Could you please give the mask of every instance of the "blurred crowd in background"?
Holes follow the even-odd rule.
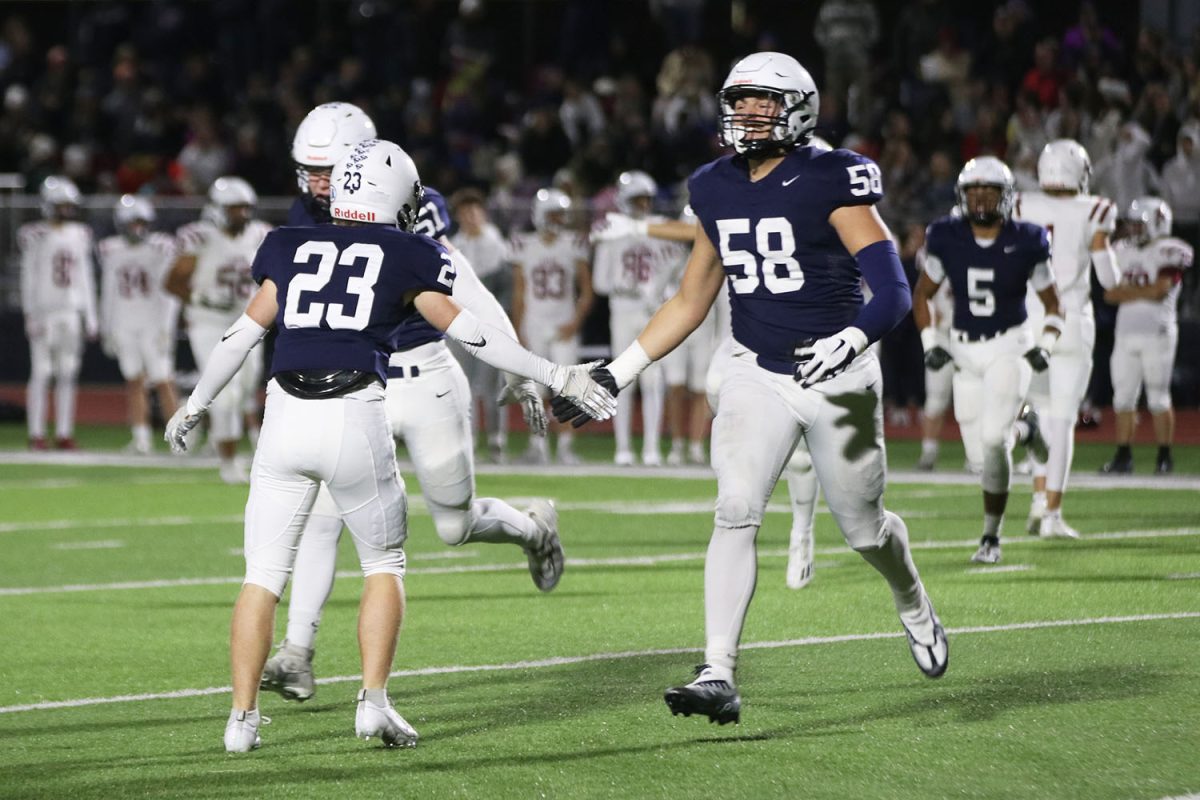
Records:
[[[972,156],[992,153],[1012,165],[1020,189],[1036,188],[1036,159],[1046,141],[1067,136],[1085,144],[1094,165],[1092,192],[1112,197],[1122,209],[1140,195],[1161,195],[1174,207],[1176,235],[1196,245],[1200,229],[1200,34],[1143,27],[1137,3],[1075,1],[1065,3],[841,0],[801,3],[778,0],[417,0],[396,4],[363,0],[160,2],[8,3],[0,35],[0,172],[20,173],[30,194],[49,174],[66,174],[87,194],[143,193],[157,197],[203,194],[218,175],[239,174],[265,196],[296,193],[290,139],[303,115],[316,104],[339,99],[357,104],[414,157],[424,181],[447,194],[471,186],[486,193],[493,221],[506,233],[527,226],[529,197],[551,183],[580,200],[582,227],[613,206],[613,181],[623,170],[643,169],[659,182],[663,212],[681,209],[684,180],[696,167],[718,155],[715,94],[732,59],[754,50],[777,49],[791,53],[810,69],[821,88],[819,136],[878,160],[887,194],[879,209],[900,240],[910,269],[927,223],[951,209],[958,170]],[[895,371],[890,382],[899,405],[916,404],[922,371]],[[901,365],[921,356],[914,332],[901,331],[888,342]],[[1200,316],[1196,277],[1189,275],[1180,310],[1184,318]]]

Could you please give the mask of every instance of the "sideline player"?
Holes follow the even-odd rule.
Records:
[[[985,526],[979,547],[971,561],[992,564],[1001,560],[1000,537],[1010,488],[1015,424],[1023,406],[1033,371],[1043,372],[1063,327],[1054,280],[1049,268],[1050,246],[1048,231],[1037,225],[1011,220],[1015,188],[1011,170],[995,157],[985,156],[969,160],[959,175],[956,188],[961,215],[944,217],[931,224],[927,232],[925,264],[914,292],[914,319],[921,333],[928,368],[937,371],[954,362],[953,394],[955,415],[962,430],[969,463],[980,463]],[[928,306],[943,281],[949,281],[953,295],[953,319],[948,350],[941,345]],[[1033,287],[1045,309],[1044,327],[1035,345],[1025,305],[1027,284]],[[1021,431],[1037,452],[1036,420],[1025,420]]]
[[[43,220],[24,224],[16,234],[21,257],[20,295],[26,335],[30,346],[31,372],[27,389],[27,424],[30,450],[46,450],[47,392],[54,379],[56,447],[62,450],[76,450],[74,435],[77,383],[83,352],[85,334],[90,341],[98,335],[97,307],[92,264],[93,233],[88,225],[75,220],[82,200],[78,188],[65,176],[47,176],[39,190]]]
[[[149,230],[155,219],[154,207],[144,198],[125,194],[117,201],[113,213],[117,234],[101,240],[97,247],[101,272],[100,331],[106,354],[116,359],[125,382],[132,439],[126,450],[138,454],[152,453],[149,406],[146,394],[148,388],[155,390],[163,416],[167,418],[174,414],[178,401],[173,381],[175,337],[179,312],[178,300],[164,290],[164,279],[175,258],[175,240],[171,236]]]
[[[1050,231],[1052,250],[1051,269],[1055,279],[1065,323],[1046,372],[1034,377],[1030,387],[1030,403],[1039,411],[1040,422],[1049,453],[1045,467],[1034,465],[1034,492],[1026,527],[1030,534],[1075,539],[1079,534],[1063,520],[1062,505],[1073,457],[1075,424],[1089,383],[1095,337],[1095,318],[1090,296],[1092,268],[1104,290],[1117,285],[1118,271],[1109,238],[1115,227],[1118,213],[1110,199],[1088,194],[1091,166],[1087,151],[1074,140],[1062,139],[1047,143],[1038,159],[1038,179],[1041,193],[1020,193],[1015,202],[1013,218],[1038,224]],[[1029,296],[1027,303],[1035,330],[1040,316],[1039,305]]]
[[[174,449],[185,449],[185,437],[271,326],[278,328],[263,435],[255,454],[245,525],[247,575],[234,610],[231,639],[233,705],[223,738],[229,752],[246,752],[260,745],[257,691],[271,641],[275,608],[288,580],[298,540],[321,481],[327,485],[354,536],[365,578],[358,626],[364,673],[356,715],[356,734],[363,738],[380,737],[386,745],[415,745],[418,733],[391,707],[386,688],[404,608],[403,578],[406,502],[383,402],[391,331],[414,311],[461,342],[472,354],[508,371],[536,379],[603,418],[615,411],[615,398],[586,375],[587,366],[565,367],[537,357],[451,300],[455,269],[445,249],[427,237],[413,234],[421,195],[419,177],[408,154],[391,142],[369,139],[334,167],[339,185],[332,190],[330,211],[342,225],[286,228],[270,233],[254,259],[253,274],[261,286],[242,315],[226,332],[211,355],[194,392],[169,423],[166,437]]]
[[[1171,236],[1173,213],[1166,201],[1153,197],[1142,197],[1133,201],[1127,215],[1131,230],[1130,238],[1117,243],[1115,248],[1121,275],[1120,285],[1105,292],[1105,301],[1118,304],[1114,348],[1111,358],[1111,371],[1114,390],[1113,406],[1116,414],[1116,454],[1100,471],[1107,473],[1133,473],[1132,445],[1138,399],[1144,386],[1158,448],[1155,467],[1156,474],[1169,474],[1174,469],[1171,452],[1175,423],[1170,391],[1171,378],[1178,341],[1177,307],[1184,273],[1193,263],[1193,248],[1182,240]]]
[[[818,90],[804,67],[784,53],[761,52],[735,63],[719,94],[721,141],[738,151],[699,168],[689,180],[689,196],[700,223],[681,289],[662,306],[633,345],[606,366],[592,371],[612,391],[628,386],[642,369],[677,346],[704,318],[727,279],[734,339],[712,432],[712,455],[719,485],[715,524],[705,563],[706,660],[691,683],[668,689],[663,697],[674,714],[701,714],[722,724],[739,720],[741,702],[734,681],[740,636],[757,575],[755,541],[771,491],[801,438],[805,439],[830,509],[847,541],[888,582],[917,667],[931,679],[943,675],[948,663],[948,640],[912,562],[904,522],[882,505],[885,478],[880,367],[868,347],[894,327],[911,308],[911,295],[895,246],[873,206],[883,196],[878,166],[846,149],[826,152],[805,146],[818,118]],[[586,421],[562,399],[555,404],[558,418]],[[874,295],[864,306],[859,283],[864,276]]]
[[[166,279],[166,290],[184,301],[190,346],[198,367],[203,370],[211,353],[252,294],[254,283],[249,269],[255,254],[271,226],[252,217],[258,197],[252,187],[240,177],[224,176],[215,180],[208,193],[209,203],[201,220],[183,227],[177,233],[180,253]],[[256,351],[250,354],[237,376],[216,399],[210,418],[210,436],[215,441],[220,461],[220,478],[227,484],[247,483],[249,479],[244,466],[237,456],[237,448],[243,434],[243,415],[248,403],[257,395],[262,373],[262,352]]]
[[[557,530],[557,513],[549,501],[537,499],[523,513],[499,498],[476,497],[470,391],[461,365],[450,353],[442,333],[416,314],[394,332],[384,401],[394,438],[404,440],[439,539],[451,546],[479,543],[515,544],[525,552],[534,583],[541,591],[552,591],[562,575],[564,557]],[[316,689],[312,663],[320,621],[334,584],[337,549],[343,526],[343,514],[324,486],[318,493],[295,559],[285,641],[265,665],[262,687],[301,702],[312,697]],[[455,301],[514,340],[516,333],[500,305],[477,278],[469,261],[445,237],[449,216],[441,194],[426,187],[414,231],[433,238],[448,249],[456,274],[453,291]],[[297,130],[297,138],[311,136],[315,129],[345,156],[356,145],[345,145],[340,125],[352,125],[351,134],[374,128],[364,114],[347,114],[345,103],[318,105]],[[505,388],[505,402],[519,402],[531,431],[546,431],[542,397],[530,381],[512,378]],[[329,171],[321,182],[308,181],[309,195],[301,207],[329,208]],[[311,143],[296,142],[293,150],[330,163],[340,157]]]
[[[662,301],[661,290],[666,283],[666,274],[683,255],[680,245],[647,234],[600,241],[596,244],[593,262],[593,280],[596,293],[609,297],[610,342],[613,354],[624,350],[644,327]],[[648,466],[661,466],[660,433],[664,407],[664,369],[653,367],[640,374],[637,384],[641,403],[643,438],[642,463]],[[621,173],[616,184],[616,203],[622,214],[649,224],[662,222],[666,219],[651,212],[658,185],[647,173],[635,170]],[[632,447],[632,427],[635,402],[632,390],[619,396],[617,414],[614,418],[615,465],[632,467],[636,462]]]
[[[568,215],[572,206],[571,198],[559,189],[543,188],[536,193],[532,206],[533,232],[515,234],[511,240],[514,282],[512,316],[513,325],[531,351],[558,363],[574,363],[578,361],[580,329],[592,306],[594,298],[588,258],[587,239],[577,235],[570,225]],[[581,462],[572,447],[573,434],[569,425],[553,424],[557,439],[556,461],[564,465],[575,465]],[[548,437],[531,434],[528,451],[519,458],[526,463],[544,464],[549,462]]]

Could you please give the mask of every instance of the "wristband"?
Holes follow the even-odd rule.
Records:
[[[637,339],[622,353],[610,363],[606,367],[616,382],[618,389],[623,389],[633,382],[642,371],[652,363],[652,359],[648,356]]]

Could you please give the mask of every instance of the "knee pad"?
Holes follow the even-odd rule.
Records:
[[[438,536],[446,544],[452,546],[460,546],[466,542],[474,520],[474,514],[469,506],[465,508],[443,506],[427,500]]]
[[[763,508],[754,508],[748,498],[741,494],[733,493],[719,496],[717,500],[715,519],[716,526],[733,529],[751,527],[757,527],[761,525]]]
[[[1147,404],[1149,411],[1153,414],[1159,414],[1168,411],[1172,408],[1172,403],[1169,386],[1155,387],[1146,386],[1146,392]]]
[[[894,538],[905,543],[908,543],[908,529],[902,518],[890,511],[884,510],[883,515],[883,522],[873,532],[864,530],[862,535],[856,536],[851,540],[850,532],[846,532],[847,542],[854,551],[861,553],[865,551],[878,549],[886,545],[888,541]]]
[[[270,592],[279,599],[282,595],[290,577],[291,567],[278,564],[260,563],[252,563],[248,558],[244,584],[253,584],[265,589]]]

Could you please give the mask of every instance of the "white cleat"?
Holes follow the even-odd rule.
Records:
[[[378,705],[366,699],[366,689],[359,691],[355,725],[357,737],[364,739],[379,738],[386,747],[415,747],[419,737],[415,730],[391,705],[389,700],[385,705]]]
[[[643,465],[649,467],[660,467],[663,465],[661,454],[657,451],[644,452],[642,461]]]
[[[564,466],[577,466],[583,463],[581,458],[570,448],[560,446],[557,453],[557,463]]]
[[[634,466],[636,462],[634,454],[630,451],[618,451],[614,458],[614,464],[618,466]]]
[[[231,713],[224,734],[224,743],[226,751],[232,753],[245,753],[260,747],[261,741],[258,732],[260,725],[269,723],[269,719],[261,716],[258,709],[248,711],[233,709]]]
[[[948,667],[948,641],[942,626],[927,595],[923,598],[932,621],[932,630],[931,639],[918,639],[909,627],[905,625],[906,636],[914,659],[918,667],[928,678],[935,679],[941,677]]]
[[[707,454],[702,443],[695,442],[689,445],[688,456],[689,463],[700,465],[707,465],[709,462]]]
[[[219,472],[221,480],[226,484],[237,485],[247,484],[251,481],[249,475],[243,463],[238,459],[234,459],[233,461],[223,462],[220,466]]]
[[[668,453],[665,460],[666,465],[672,467],[682,466],[684,462],[683,450],[672,448]]]
[[[1047,514],[1042,519],[1040,525],[1039,535],[1044,538],[1055,538],[1078,539],[1080,534],[1064,521],[1061,514]]]
[[[813,577],[814,565],[814,540],[812,530],[798,532],[794,532],[789,548],[786,572],[786,584],[788,588],[795,590],[802,589],[810,583]]]
[[[981,542],[975,554],[971,557],[971,561],[975,563],[988,564],[995,564],[1000,562],[1001,558],[1001,548],[998,540],[991,537],[985,537]]]
[[[1028,534],[1036,536],[1040,534],[1041,525],[1046,513],[1046,501],[1044,495],[1034,495],[1026,522],[1026,530]]]
[[[304,702],[315,695],[315,682],[312,667],[313,649],[305,648],[290,644],[285,640],[274,655],[266,662],[260,684],[260,689],[278,693],[286,700]]]
[[[552,591],[557,585],[564,569],[565,559],[558,531],[558,514],[552,502],[548,500],[533,500],[526,513],[532,518],[542,534],[541,542],[534,548],[526,549],[530,573],[537,588],[544,592]]]

